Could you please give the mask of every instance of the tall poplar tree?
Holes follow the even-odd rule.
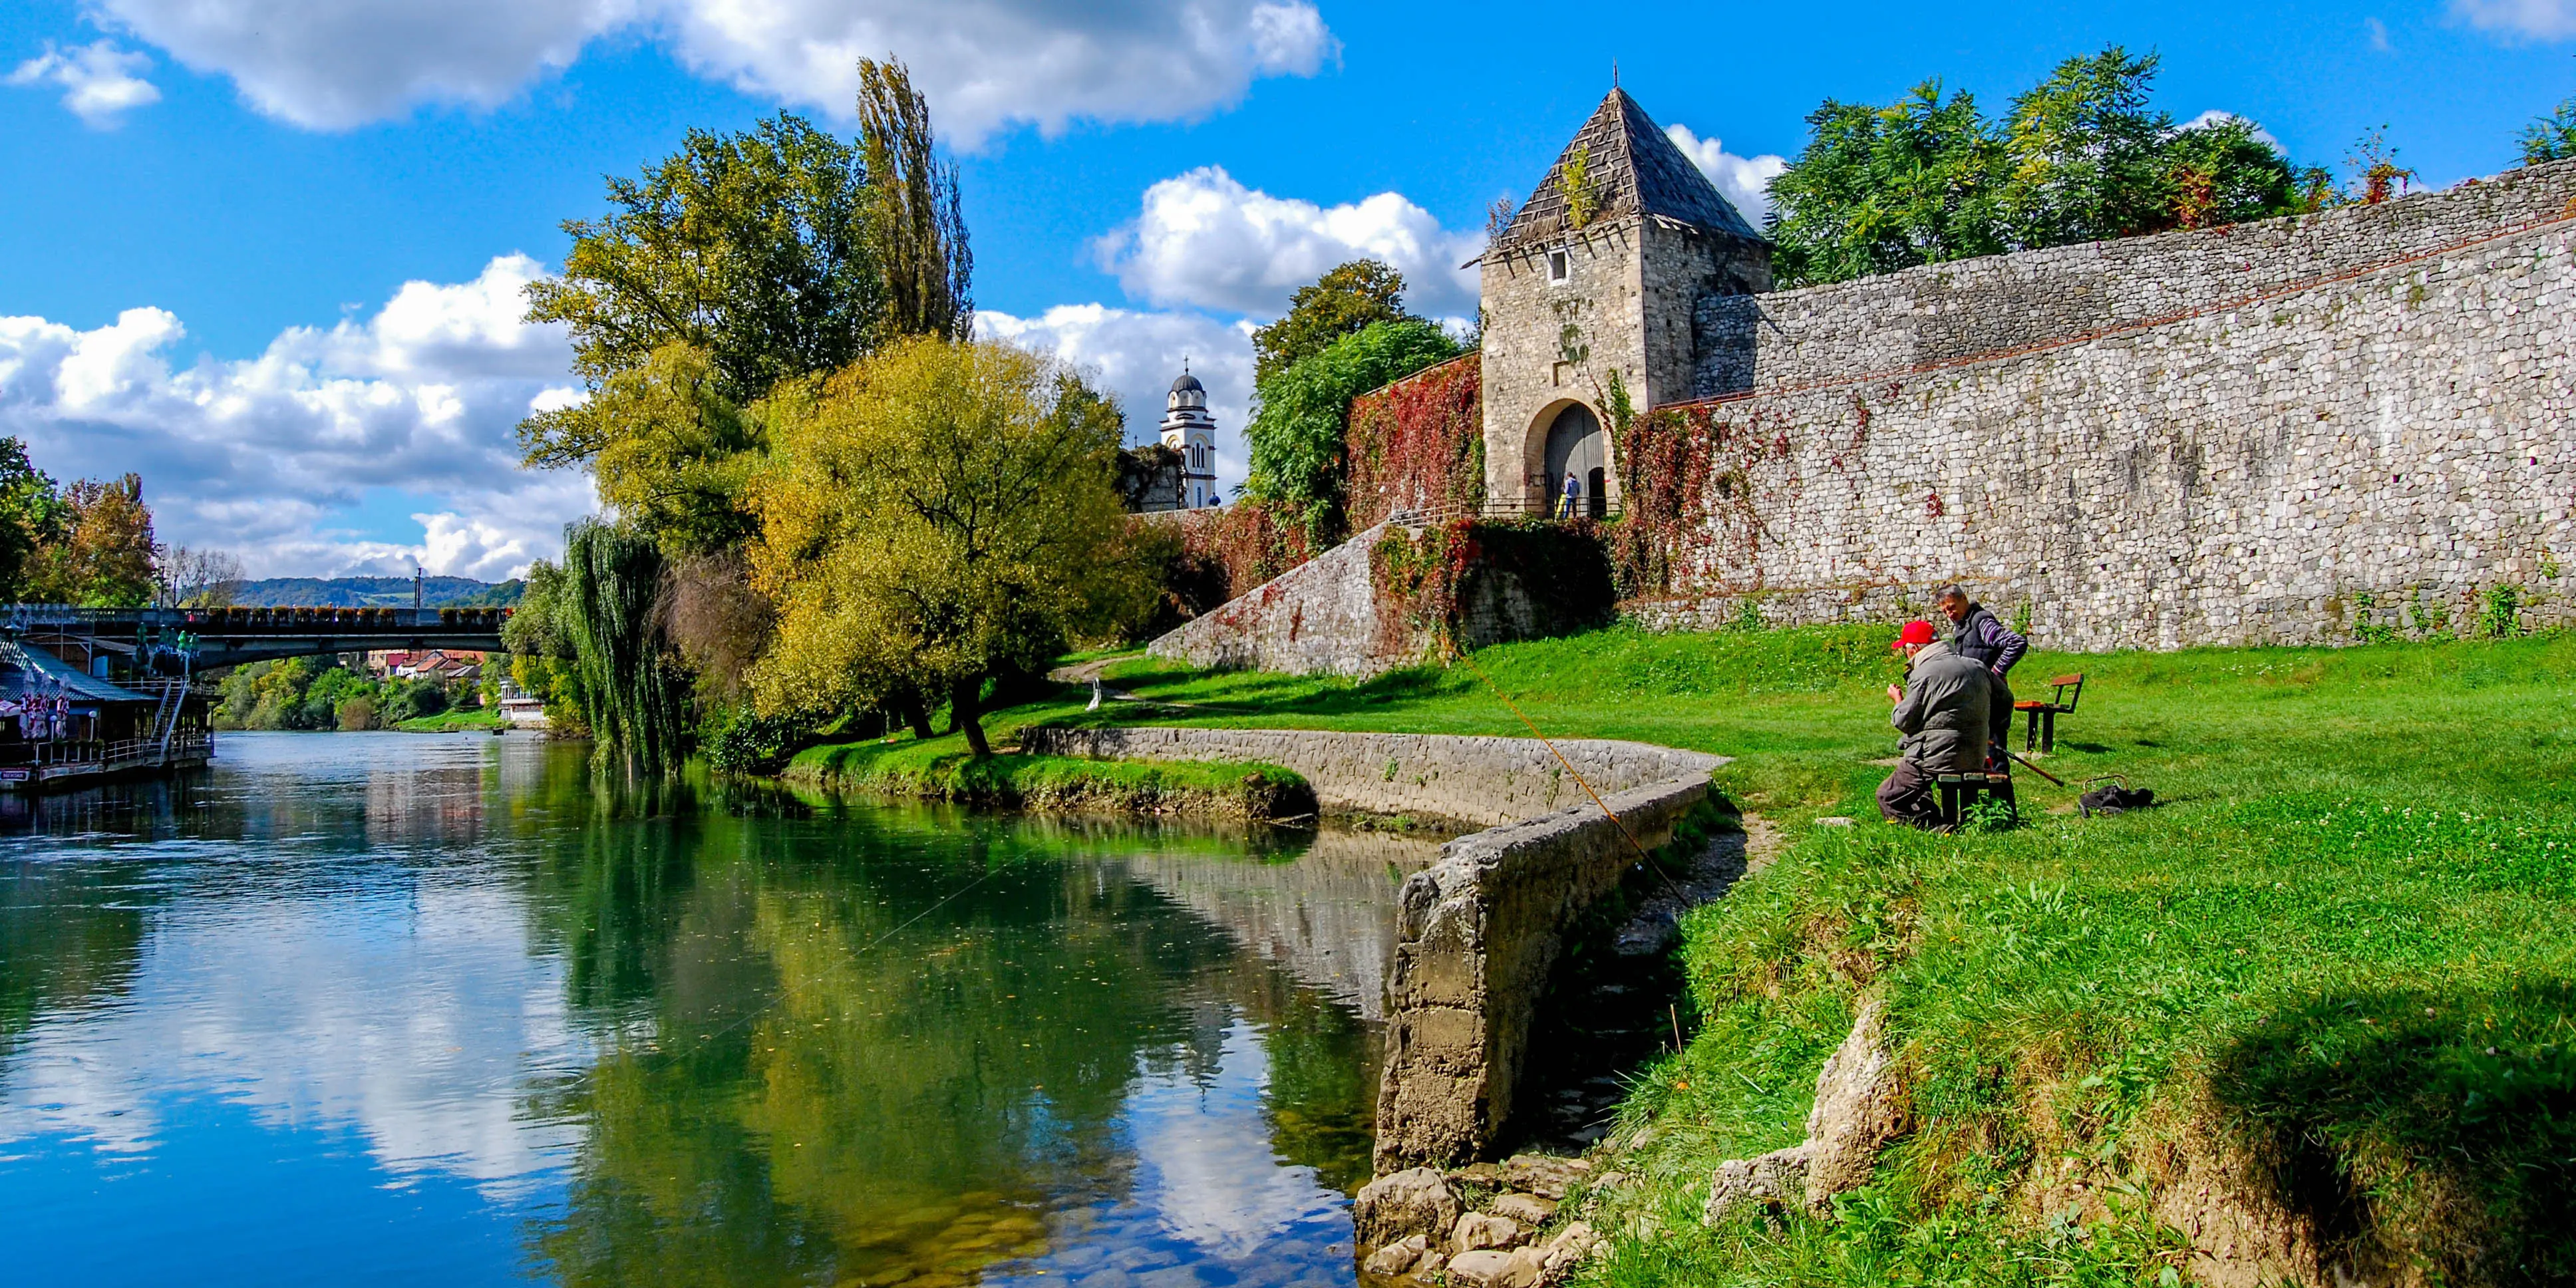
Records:
[[[971,298],[972,261],[955,166],[940,156],[926,98],[914,89],[901,62],[862,60],[858,63],[860,150],[870,181],[869,220],[882,276],[886,312],[885,326],[890,336],[928,336],[961,340],[971,337],[974,310]]]

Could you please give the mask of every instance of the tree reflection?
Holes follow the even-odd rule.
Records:
[[[982,1267],[1044,1251],[1048,1210],[1067,1195],[1114,1196],[1127,1184],[1119,1115],[1141,1069],[1215,1070],[1226,1029],[1242,1014],[1276,1037],[1271,1068],[1283,1152],[1340,1176],[1366,1160],[1365,1030],[1325,999],[1244,962],[1226,934],[1113,870],[1066,856],[1135,846],[1135,829],[1024,825],[1025,821],[867,809],[798,818],[781,809],[591,818],[552,827],[536,868],[545,918],[569,959],[574,1001],[605,1041],[595,1070],[545,1097],[539,1112],[577,1116],[587,1138],[566,1215],[537,1234],[536,1251],[566,1283],[971,1282]],[[1207,849],[1242,854],[1242,841],[1217,839]]]

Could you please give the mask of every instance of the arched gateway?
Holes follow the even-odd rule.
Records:
[[[1552,512],[1570,468],[1582,486],[1583,511],[1599,515],[1619,506],[1615,449],[1602,421],[1615,387],[1638,410],[1690,398],[1695,378],[1695,306],[1708,297],[1756,293],[1770,289],[1769,245],[1630,97],[1614,87],[1525,205],[1479,259],[1484,328],[1480,359],[1488,501],[1528,513]]]
[[[1571,403],[1550,413],[1541,451],[1552,515],[1566,491],[1566,480],[1571,475],[1578,488],[1578,512],[1596,518],[1607,517],[1609,446],[1601,422],[1592,409],[1581,403]]]

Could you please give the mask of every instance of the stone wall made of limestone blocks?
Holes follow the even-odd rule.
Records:
[[[1643,222],[1630,218],[1596,226],[1568,239],[1569,278],[1560,284],[1548,281],[1544,253],[1502,255],[1483,264],[1480,300],[1487,325],[1479,348],[1488,504],[1544,504],[1545,479],[1533,479],[1532,443],[1543,447],[1545,429],[1562,403],[1579,402],[1600,411],[1612,369],[1636,374],[1647,360],[1640,262],[1646,250]]]
[[[1369,551],[1386,529],[1381,524],[1153,641],[1147,648],[1150,656],[1182,661],[1202,669],[1243,669],[1295,674],[1373,675],[1421,657],[1428,643],[1405,640],[1412,647],[1387,648],[1381,632]]]
[[[1746,492],[1709,497],[1710,522],[1686,557],[1683,601],[1762,596],[1767,621],[1812,620],[1956,578],[2000,606],[2029,602],[2033,627],[2048,646],[2077,649],[2349,640],[2365,612],[2383,621],[2397,603],[2450,604],[2456,621],[2491,587],[2525,586],[2550,614],[2543,572],[2576,556],[2576,248],[2565,223],[2268,302],[2078,344],[1889,382],[1787,392],[1712,404],[1696,412],[1728,427]],[[1688,621],[1694,610],[1670,604],[1630,612],[1641,620]]]
[[[1650,850],[1669,842],[1674,827],[1710,790],[1705,770],[1687,776],[1604,795],[1609,815],[1590,803],[1486,830],[1449,843],[1440,862],[1407,878],[1399,895],[1398,944],[1389,978],[1388,1012],[1374,1154],[1379,1175],[1414,1165],[1455,1165],[1475,1160],[1500,1139],[1512,1116],[1539,1004],[1563,948],[1563,930],[1618,884],[1642,846]]]
[[[1638,851],[1663,846],[1682,817],[1706,797],[1722,756],[1611,740],[1570,740],[1554,744],[1504,737],[1153,727],[1086,729],[1041,727],[1022,731],[1023,746],[1032,753],[1117,759],[1255,761],[1281,765],[1304,774],[1327,807],[1432,814],[1490,826],[1445,844],[1436,863],[1407,877],[1398,895],[1396,942],[1386,980],[1388,1027],[1378,1106],[1376,1155],[1380,1173],[1411,1164],[1469,1162],[1497,1141],[1510,1116],[1536,1014],[1568,926],[1618,883]],[[1569,763],[1603,798],[1599,805],[1563,772]]]
[[[1530,739],[1475,736],[1356,733],[1304,730],[1137,727],[1088,729],[1043,727],[1023,730],[1023,747],[1035,754],[1111,759],[1259,762],[1284,766],[1305,777],[1326,809],[1437,816],[1479,826],[1505,825],[1588,801],[1547,745]],[[1633,742],[1575,739],[1553,744],[1582,779],[1604,794],[1695,776],[1702,781],[1727,758]]]
[[[2522,169],[2446,191],[2210,230],[2178,232],[1930,265],[1861,280],[1754,296],[1702,296],[1694,309],[1693,397],[1705,397],[1911,368],[1999,352],[2238,300],[2449,246],[2514,226],[2576,213],[2576,160]]]

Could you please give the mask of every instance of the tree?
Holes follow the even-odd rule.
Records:
[[[887,330],[895,336],[921,335],[960,340],[971,337],[973,322],[971,295],[972,260],[955,167],[939,159],[926,99],[914,89],[901,62],[859,60],[861,86],[858,98],[862,155],[871,186],[870,219],[884,282]]]
[[[2003,149],[1964,90],[1944,97],[1938,80],[1919,84],[1909,97],[1885,108],[1828,101],[1807,118],[1812,134],[1805,151],[1770,185],[1774,275],[1784,287],[1845,280],[1923,264],[1995,253],[2005,249],[1996,198],[1997,176],[2005,164]]]
[[[861,355],[880,337],[884,281],[868,241],[871,194],[858,150],[792,114],[782,113],[739,135],[690,130],[680,150],[635,178],[608,178],[609,215],[562,225],[573,241],[561,275],[530,284],[528,321],[565,323],[574,343],[576,372],[595,388],[614,372],[641,366],[655,350],[677,342],[707,353],[720,396],[737,405],[757,399],[781,378],[836,368]],[[577,406],[532,416],[521,430],[532,441],[577,443],[605,436]]]
[[[753,690],[765,713],[826,712],[882,703],[903,687],[943,697],[976,756],[990,753],[980,721],[986,682],[1041,668],[1070,641],[1145,610],[1151,595],[1129,543],[1113,475],[1124,427],[1114,408],[1054,361],[999,343],[927,339],[904,341],[836,376],[783,390],[770,409],[773,456],[751,493],[763,527],[752,557],[755,582],[780,609],[775,643],[754,671]]]
[[[0,436],[0,603],[24,598],[37,549],[58,537],[68,518],[68,510],[58,494],[54,480],[33,466],[20,439]]]
[[[563,580],[557,594],[559,621],[573,648],[602,762],[618,761],[629,775],[674,773],[687,755],[686,680],[667,656],[656,619],[665,558],[647,535],[593,519],[568,528]]]
[[[2006,168],[2000,203],[2014,245],[2030,247],[2109,239],[2174,226],[2175,187],[2165,162],[2165,144],[2176,132],[2171,116],[2148,108],[2149,92],[2160,61],[2154,54],[2133,58],[2115,44],[2095,55],[2068,59],[2038,86],[2015,98],[2002,136]]]
[[[2526,166],[2576,158],[2576,97],[2560,103],[2550,115],[2537,119],[2519,135],[2522,163]]]
[[[151,511],[142,499],[141,476],[131,473],[111,482],[82,480],[61,491],[64,514],[57,535],[41,543],[32,555],[27,594],[36,600],[94,607],[138,607],[149,603],[157,581]]]
[[[509,652],[511,680],[524,692],[544,702],[551,730],[564,734],[587,733],[591,723],[589,694],[583,682],[569,625],[570,607],[566,600],[564,571],[545,559],[532,563],[520,601],[502,628],[502,639]]]
[[[755,530],[739,494],[765,447],[760,422],[722,394],[722,379],[707,351],[675,341],[652,351],[636,365],[607,374],[599,383],[579,420],[558,422],[565,432],[528,443],[530,464],[551,467],[588,463],[602,502],[673,553],[696,553],[736,547]]]
[[[159,560],[161,593],[169,604],[187,608],[218,608],[231,606],[245,577],[239,559],[226,551],[172,547]]]
[[[1828,102],[1810,117],[1811,143],[1771,187],[1775,277],[1783,286],[1829,282],[1973,256],[2225,224],[2310,210],[2334,200],[2330,174],[2297,168],[2243,119],[2217,116],[2184,128],[2149,103],[2159,59],[2112,47],[2062,62],[2047,80],[2018,97],[2001,125],[1989,124],[1964,92],[1942,99],[1938,82],[1926,82],[1904,101],[1886,108]]]
[[[1436,325],[1417,319],[1376,322],[1352,334],[1341,336],[1258,386],[1258,406],[1245,431],[1251,449],[1247,494],[1282,506],[1296,515],[1315,549],[1338,540],[1344,523],[1347,423],[1352,398],[1459,354],[1460,346]]]
[[[1255,332],[1256,384],[1266,383],[1295,363],[1317,353],[1337,339],[1379,322],[1422,321],[1404,310],[1401,299],[1405,284],[1401,273],[1380,261],[1364,259],[1341,264],[1294,293],[1288,314]]]
[[[2170,189],[2171,221],[2165,226],[2188,229],[2212,227],[2287,214],[2311,212],[2327,204],[2332,192],[2332,174],[2320,169],[2298,170],[2279,150],[2262,140],[2251,122],[2231,117],[2180,130],[2166,142],[2163,161]]]

